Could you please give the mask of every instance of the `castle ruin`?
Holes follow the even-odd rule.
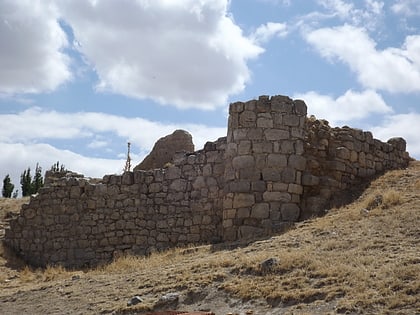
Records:
[[[308,117],[306,104],[301,100],[293,100],[285,96],[262,96],[257,100],[232,103],[230,107],[227,136],[205,144],[203,149],[191,153],[179,152],[165,168],[125,172],[121,175],[106,175],[101,179],[88,179],[76,174],[50,174],[46,185],[22,207],[20,214],[10,222],[10,226],[6,231],[4,243],[29,263],[36,266],[60,264],[66,267],[92,266],[110,261],[118,254],[145,255],[153,251],[191,244],[204,244],[231,241],[269,235],[280,232],[295,222],[324,213],[325,209],[339,202],[338,196],[348,195],[352,189],[386,170],[407,167],[409,160],[405,140],[401,138],[392,138],[385,143],[373,138],[370,132],[347,127],[331,128],[326,121]]]

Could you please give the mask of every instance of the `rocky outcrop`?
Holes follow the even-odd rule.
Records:
[[[152,150],[148,156],[138,165],[134,169],[134,171],[143,170],[148,170],[153,169],[162,168],[168,163],[172,163],[174,155],[178,152],[194,152],[194,146],[191,134],[184,130],[176,130],[170,135],[160,138],[155,144]]]

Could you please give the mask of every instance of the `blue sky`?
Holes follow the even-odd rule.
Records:
[[[411,156],[420,159],[420,0],[392,0],[386,1],[364,0],[351,1],[337,0],[118,0],[0,0],[0,117],[2,124],[0,131],[0,177],[10,174],[16,188],[20,188],[19,175],[27,166],[33,169],[38,161],[45,171],[58,160],[68,168],[92,177],[121,172],[124,167],[127,141],[131,141],[133,164],[138,164],[151,149],[156,140],[180,128],[192,133],[197,150],[207,142],[226,135],[228,103],[240,100],[244,101],[263,95],[284,95],[305,100],[309,113],[328,120],[335,126],[347,125],[372,131],[375,137],[385,141],[394,135],[406,138]]]

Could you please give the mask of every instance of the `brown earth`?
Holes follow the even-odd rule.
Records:
[[[59,267],[50,267],[44,270],[33,270],[4,248],[0,249],[0,314],[144,314],[159,310],[210,311],[218,314],[420,314],[420,257],[419,253],[420,225],[420,162],[411,162],[408,169],[389,172],[375,180],[355,202],[342,208],[330,210],[324,217],[316,218],[300,223],[284,234],[246,243],[182,248],[154,254],[147,258],[131,257],[120,257],[111,264],[90,270],[65,270]],[[25,200],[0,199],[0,228],[4,228],[9,211],[16,212]],[[128,306],[128,301],[137,295],[143,300],[136,305]]]

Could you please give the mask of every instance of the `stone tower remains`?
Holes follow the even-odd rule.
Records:
[[[389,169],[405,168],[410,160],[404,138],[393,138],[385,142],[374,139],[370,132],[347,127],[333,128],[325,121],[307,117],[307,108],[303,100],[293,100],[285,96],[262,96],[258,99],[230,104],[227,136],[206,144],[202,150],[177,153],[164,168],[142,170],[137,168],[132,172],[125,172],[121,175],[106,175],[101,179],[87,179],[75,173],[58,173],[46,175],[46,183],[37,196],[31,197],[29,204],[23,206],[19,215],[10,221],[10,226],[6,231],[4,242],[30,264],[40,266],[59,264],[68,267],[78,267],[109,262],[116,254],[127,253],[142,255],[158,250],[190,244],[200,244],[251,238],[280,232],[297,221],[323,213],[329,206],[338,204],[349,197],[354,187]]]

